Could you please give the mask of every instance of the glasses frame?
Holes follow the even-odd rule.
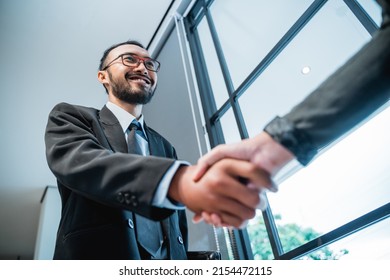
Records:
[[[121,58],[122,63],[124,66],[133,67],[137,67],[142,62],[147,70],[154,72],[158,72],[160,68],[160,62],[154,59],[150,58],[144,58],[137,55],[133,53],[131,53],[127,52],[129,53],[124,53],[118,56],[106,65],[102,70],[103,71],[104,71],[110,67],[113,63],[115,61],[119,58]],[[127,64],[125,63],[123,57],[126,55],[131,55],[135,57],[138,61],[132,65]],[[148,61],[153,61],[157,63],[157,69],[151,69],[144,63]]]

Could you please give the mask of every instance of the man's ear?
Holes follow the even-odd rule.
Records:
[[[97,77],[100,83],[104,84],[103,85],[107,83],[108,83],[108,76],[106,71],[98,71]]]

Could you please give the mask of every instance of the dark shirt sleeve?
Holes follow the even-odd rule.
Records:
[[[390,26],[385,21],[388,15],[384,9],[384,23],[381,28],[363,48],[324,82],[304,100],[283,117],[277,117],[268,124],[264,130],[280,143],[292,152],[301,164],[306,165],[311,161],[318,151],[347,132],[389,101],[390,95]]]

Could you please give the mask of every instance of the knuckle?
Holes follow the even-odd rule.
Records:
[[[216,188],[220,186],[221,182],[221,181],[220,177],[216,176],[210,176],[209,181],[210,185],[212,188]]]
[[[257,212],[253,209],[247,209],[247,210],[244,217],[242,218],[246,220],[247,219],[251,219],[255,217],[256,213]]]
[[[221,152],[225,149],[226,145],[227,144],[222,144],[218,145],[215,149],[217,152]]]
[[[248,173],[257,173],[259,169],[255,165],[251,163],[251,164],[248,165],[247,170],[248,168]]]

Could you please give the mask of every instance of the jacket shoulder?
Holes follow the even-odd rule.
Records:
[[[62,102],[57,104],[53,107],[52,112],[79,112],[92,113],[96,113],[100,111],[96,109],[95,108],[72,104],[64,102]]]
[[[50,113],[50,116],[67,116],[82,117],[89,120],[94,119],[96,119],[100,111],[101,110],[99,110],[95,108],[78,105],[71,104],[63,102],[61,102],[54,106]]]

